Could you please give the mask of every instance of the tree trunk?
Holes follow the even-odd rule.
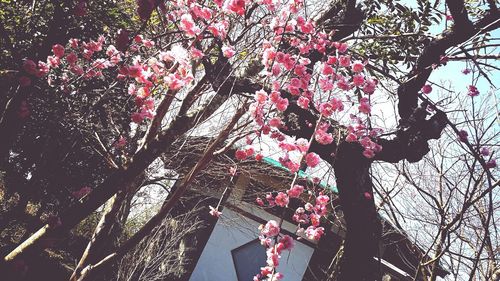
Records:
[[[370,171],[371,161],[364,156],[359,145],[345,142],[339,145],[335,161],[333,165],[337,179],[337,187],[339,191],[339,197],[347,229],[346,237],[344,245],[344,251],[340,261],[339,270],[337,280],[340,281],[367,281],[380,280],[380,271],[377,263],[374,258],[378,253],[378,247],[381,234],[381,228],[380,221],[377,215],[374,203]]]
[[[119,239],[123,231],[123,226],[129,213],[130,203],[137,188],[133,190],[128,191],[121,191],[114,196],[107,202],[100,220],[81,258],[70,279],[73,281],[77,280],[80,276],[82,269],[89,264],[94,264],[103,258],[106,253],[113,252],[118,246]],[[133,185],[140,186],[140,181],[136,181]]]

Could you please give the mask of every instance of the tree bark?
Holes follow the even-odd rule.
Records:
[[[79,278],[82,270],[89,264],[94,264],[104,257],[106,253],[114,251],[118,245],[119,239],[123,231],[123,226],[129,213],[131,200],[140,186],[144,178],[140,176],[128,189],[117,193],[108,201],[98,224],[91,239],[81,257],[79,262],[72,275],[70,280],[75,281]]]
[[[339,197],[347,229],[346,238],[344,244],[344,251],[341,260],[337,280],[339,281],[364,280],[369,281],[380,280],[380,271],[374,258],[378,253],[378,247],[381,234],[381,228],[380,221],[377,215],[374,203],[371,177],[370,173],[371,161],[362,154],[362,150],[359,144],[354,144],[345,142],[339,145],[335,161],[332,165],[334,169],[337,180],[337,187],[339,191]]]

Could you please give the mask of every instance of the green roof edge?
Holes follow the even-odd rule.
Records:
[[[286,171],[290,171],[289,169],[284,166],[278,161],[269,157],[264,157],[263,159],[266,163],[278,168]],[[337,194],[338,194],[338,190],[336,186],[329,185],[327,184],[323,181],[321,181],[319,185],[325,189],[327,189]],[[310,175],[301,170],[299,170],[298,175],[299,177],[304,178],[310,181],[312,181],[312,179]]]

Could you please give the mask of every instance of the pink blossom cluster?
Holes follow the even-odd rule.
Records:
[[[41,62],[35,63],[31,60],[24,60],[23,67],[25,72],[36,77],[48,76],[49,85],[58,86],[63,92],[78,91],[78,87],[82,80],[91,83],[93,79],[104,78],[106,70],[110,75],[115,75],[117,80],[125,80],[128,84],[128,94],[134,97],[138,111],[131,114],[131,122],[140,123],[147,119],[152,119],[155,114],[155,100],[152,92],[160,85],[169,90],[176,91],[192,81],[193,77],[189,63],[193,57],[200,58],[200,51],[194,48],[189,51],[179,45],[175,45],[168,51],[159,53],[157,57],[152,56],[146,58],[139,55],[138,50],[142,47],[149,49],[154,46],[154,42],[139,35],[133,38],[132,43],[127,47],[129,39],[128,32],[122,30],[118,34],[115,45],[107,43],[105,37],[101,36],[95,41],[81,42],[77,39],[70,39],[66,46],[55,44],[52,48],[53,55],[47,57],[47,62]],[[20,85],[27,86],[32,82],[29,77],[23,76],[20,79]],[[171,69],[172,64],[177,67]],[[129,58],[125,63],[124,58]]]
[[[253,280],[278,280],[283,278],[283,275],[277,271],[282,252],[286,250],[291,250],[294,246],[295,242],[294,242],[293,238],[288,235],[279,236],[281,230],[279,224],[274,220],[269,220],[266,224],[259,227],[261,233],[259,237],[261,243],[266,249],[267,260],[266,261],[266,266],[261,268],[261,270],[259,274],[255,276]]]

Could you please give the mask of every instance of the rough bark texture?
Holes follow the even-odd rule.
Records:
[[[118,245],[119,239],[123,231],[123,227],[130,210],[130,203],[135,193],[136,188],[132,188],[129,192],[123,191],[119,192],[108,201],[98,224],[93,235],[80,259],[80,260],[71,277],[70,280],[78,280],[82,269],[89,264],[94,264],[104,257],[105,254],[115,250]],[[140,184],[142,181],[142,177],[138,177],[140,178],[134,182]],[[107,280],[105,277],[101,280]]]
[[[344,253],[340,261],[340,265],[337,280],[345,281],[350,280],[379,280],[377,264],[374,259],[378,254],[378,247],[381,234],[381,227],[374,204],[370,171],[371,161],[363,156],[361,148],[358,144],[344,143],[339,146],[336,159],[333,165],[337,179],[337,187],[339,191],[339,197],[347,229],[346,238],[344,244]]]

